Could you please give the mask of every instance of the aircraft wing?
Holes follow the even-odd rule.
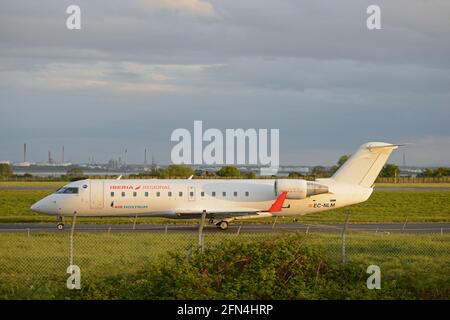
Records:
[[[261,211],[257,209],[247,208],[235,208],[232,210],[217,209],[207,210],[207,217],[222,218],[228,218],[235,217],[239,216],[252,215],[256,214]],[[200,217],[203,211],[199,210],[185,210],[179,209],[181,210],[176,210],[176,214],[180,216],[186,217],[190,217],[194,218],[196,217]]]
[[[268,213],[279,212],[282,210],[283,204],[287,196],[287,192],[283,192],[274,202],[268,210],[263,210],[254,208],[242,207],[241,208],[237,207],[230,209],[216,208],[205,210],[207,214],[207,217],[224,218],[228,218],[240,216],[252,215],[256,215],[264,213]],[[195,217],[200,216],[203,212],[203,210],[184,210],[180,208],[175,211],[177,215],[188,217],[189,216]]]

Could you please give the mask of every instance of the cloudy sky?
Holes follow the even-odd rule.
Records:
[[[411,144],[393,156],[391,162],[401,164],[404,151],[408,165],[450,165],[450,0],[349,1],[247,0],[192,0],[26,1],[0,1],[0,160],[21,161],[23,142],[28,144],[29,160],[45,161],[49,150],[59,159],[61,146],[65,146],[66,158],[74,162],[86,162],[89,156],[103,162],[121,156],[127,147],[129,162],[142,162],[144,147],[161,163],[170,162],[171,132],[178,127],[192,129],[194,120],[203,120],[205,128],[280,128],[280,163],[285,164],[333,164],[341,154],[349,153],[366,141],[384,141]],[[67,30],[66,25],[66,9],[71,3],[81,7],[81,30]],[[381,7],[382,30],[366,29],[367,7],[375,3]]]

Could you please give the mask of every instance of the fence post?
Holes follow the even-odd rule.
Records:
[[[27,228],[27,236],[30,237],[30,228]]]
[[[237,231],[237,236],[239,236],[242,225],[240,225]]]
[[[206,215],[206,211],[203,211],[201,217],[199,228],[199,234],[198,243],[201,249],[201,253],[205,252],[204,251],[204,244],[203,229],[205,221]]]
[[[163,234],[167,234],[168,229],[168,225],[166,223],[165,228],[165,233]]]
[[[403,233],[407,224],[408,219],[406,218],[405,222],[402,228],[402,233]]]
[[[76,214],[74,213],[72,218],[72,222],[70,235],[69,252],[69,265],[72,266],[73,264],[73,243],[74,233],[76,221]]]
[[[308,224],[305,234],[308,235],[309,234],[309,230],[310,226]]]
[[[350,215],[347,211],[346,216],[345,223],[343,228],[342,235],[342,263],[345,264],[346,262],[346,235],[347,227]]]
[[[133,226],[133,230],[135,230],[136,226],[137,213],[134,218]]]
[[[274,222],[272,226],[272,230],[274,230],[275,226],[278,216],[276,216]]]

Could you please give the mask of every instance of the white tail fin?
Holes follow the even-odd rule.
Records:
[[[393,150],[398,148],[398,145],[381,142],[369,142],[361,146],[356,153],[352,155],[332,177],[336,181],[350,184],[354,184],[366,187],[371,187],[375,181],[388,158]]]

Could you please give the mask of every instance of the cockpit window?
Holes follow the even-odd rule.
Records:
[[[72,187],[63,187],[56,191],[57,194],[78,194],[78,188]]]

